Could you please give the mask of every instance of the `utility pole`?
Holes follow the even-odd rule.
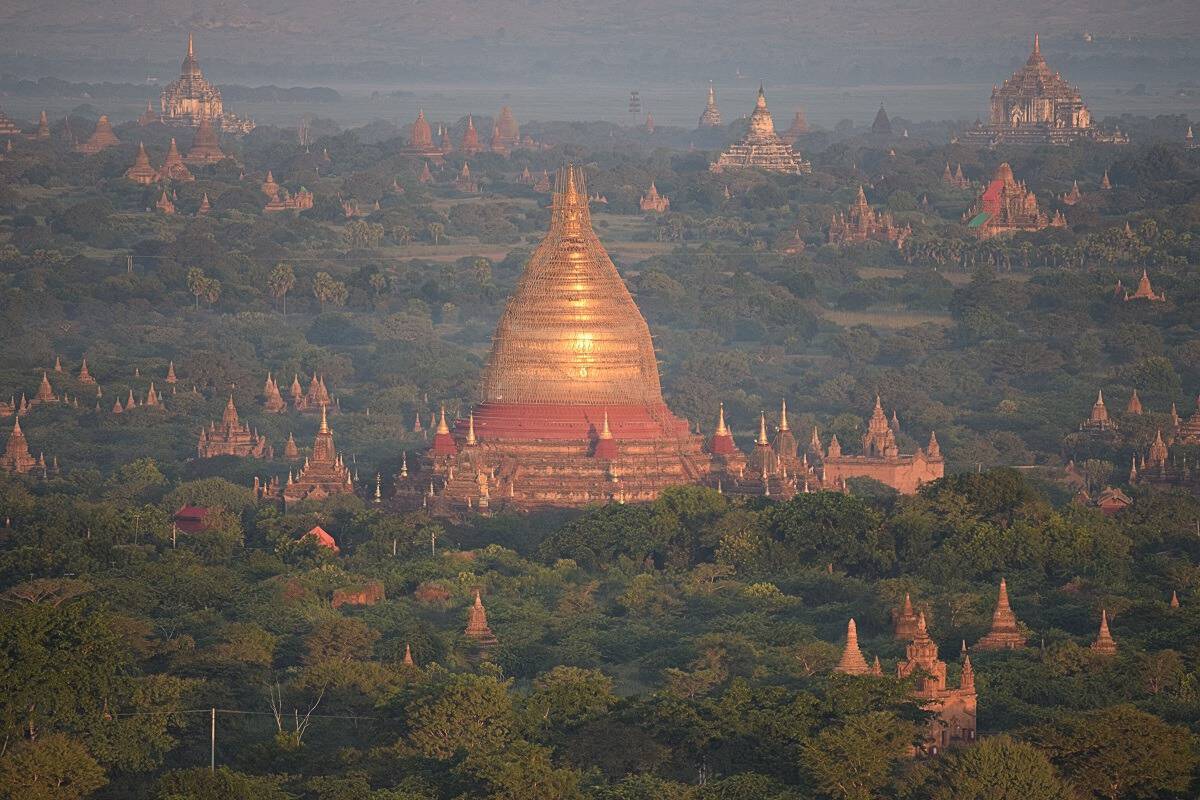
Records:
[[[216,732],[216,711],[214,706],[211,710],[210,743],[210,772],[215,772],[215,754]]]

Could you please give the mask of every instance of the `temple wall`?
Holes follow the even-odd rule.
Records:
[[[902,494],[914,494],[923,484],[944,477],[944,462],[916,460],[911,457],[901,457],[897,459],[869,459],[859,456],[844,456],[839,458],[828,459],[824,460],[825,479],[827,483],[835,483],[841,480],[859,477],[871,478],[892,487]]]

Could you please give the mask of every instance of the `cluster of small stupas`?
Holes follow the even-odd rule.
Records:
[[[144,144],[140,143],[134,164],[125,172],[125,177],[138,184],[147,185],[162,181],[175,181],[186,182],[193,181],[194,177],[186,164],[204,165],[219,162],[225,158],[216,139],[216,133],[208,122],[204,120],[199,127],[192,147],[186,157],[181,156],[175,138],[171,139],[163,164],[159,169],[155,169],[152,165]]]
[[[1081,201],[1083,196],[1078,184],[1077,180],[1073,181],[1071,190],[1060,197],[1061,202],[1065,205],[1070,206],[1076,205]]]
[[[670,209],[670,201],[668,197],[659,193],[653,180],[647,193],[640,198],[639,205],[642,211],[648,213],[664,213]]]
[[[1052,219],[1040,208],[1035,194],[1022,182],[1017,181],[1009,164],[1005,162],[1000,165],[974,205],[963,216],[969,230],[981,239],[1020,231],[1031,232],[1051,227],[1066,227],[1066,220],[1058,210]]]
[[[1041,52],[1039,37],[1035,34],[1031,53],[1026,63],[1001,85],[992,89],[989,124],[979,123],[967,133],[967,139],[989,144],[1067,144],[1084,139],[1124,144],[1129,139],[1118,131],[1109,135],[1097,129],[1077,87],[1069,85],[1060,74],[1051,70]]]
[[[209,427],[201,429],[197,446],[197,454],[199,458],[212,458],[222,456],[249,457],[271,460],[274,456],[273,449],[265,436],[251,430],[250,426],[240,420],[231,394],[225,407],[220,425],[210,421]]]
[[[517,147],[534,148],[538,144],[529,137],[522,138],[519,126],[511,109],[507,105],[502,107],[494,123],[486,148],[482,143],[472,115],[468,115],[467,124],[457,148],[463,155],[470,157],[486,150],[506,157]],[[401,155],[440,164],[446,156],[455,150],[448,127],[439,125],[436,135],[423,110],[419,109],[417,117],[409,127],[405,145],[401,150]]]
[[[957,164],[956,169],[952,172],[948,161],[946,162],[942,177],[942,182],[951,187],[957,189],[969,189],[971,186],[971,182],[965,175],[962,169],[961,163]]]
[[[280,494],[286,507],[305,501],[320,502],[334,495],[354,493],[351,469],[343,462],[334,445],[333,433],[328,424],[326,408],[322,405],[320,427],[316,435],[311,453],[306,459],[298,474],[294,475],[289,471],[287,481]]]
[[[1154,439],[1144,454],[1135,454],[1132,459],[1129,478],[1130,484],[1183,488],[1200,494],[1200,464],[1191,464],[1186,455],[1181,459],[1171,453],[1171,447],[1192,447],[1200,445],[1200,398],[1197,398],[1197,410],[1186,420],[1180,418],[1173,404],[1171,410],[1173,426],[1165,439],[1162,430],[1158,430]]]
[[[829,231],[829,243],[837,245],[863,243],[870,241],[893,243],[900,249],[913,233],[910,225],[900,226],[896,224],[891,212],[875,212],[868,203],[863,189],[860,185],[855,202],[849,206],[848,212],[835,214],[832,219]]]
[[[811,164],[798,156],[791,145],[781,139],[775,131],[773,120],[767,106],[764,89],[760,86],[755,107],[750,117],[748,133],[740,142],[728,146],[711,167],[712,172],[721,172],[733,169],[760,169],[765,171],[798,174],[811,172]]]
[[[950,687],[946,662],[939,658],[938,647],[929,634],[924,612],[914,613],[910,599],[906,594],[904,611],[896,616],[896,639],[907,640],[905,657],[896,664],[896,676],[902,679],[916,676],[913,693],[925,711],[932,713],[925,735],[922,750],[932,756],[947,748],[971,743],[975,740],[977,727],[977,697],[971,660],[964,647],[958,688]],[[844,674],[882,676],[883,672],[878,656],[868,665],[859,647],[855,620],[848,621],[846,646],[835,670]]]
[[[271,171],[268,171],[265,179],[259,188],[268,199],[263,211],[269,213],[292,211],[298,212],[313,208],[314,198],[312,192],[303,187],[293,193],[282,187],[276,182]]]
[[[325,413],[326,409],[334,411],[339,407],[338,400],[332,397],[326,385],[324,377],[314,372],[309,382],[307,390],[303,389],[299,380],[298,375],[294,375],[292,384],[289,389],[289,396],[294,410],[303,413]],[[275,405],[274,399],[279,393],[277,384],[268,376],[269,384],[274,385],[275,392],[264,392],[264,405],[268,406],[268,410],[276,410],[269,407]]]
[[[1114,297],[1122,298],[1125,302],[1141,300],[1149,302],[1165,302],[1167,298],[1165,292],[1156,293],[1153,288],[1147,270],[1144,269],[1134,292],[1130,292],[1119,279],[1113,291]]]
[[[142,125],[158,122],[171,126],[184,127],[198,127],[206,120],[215,128],[229,133],[246,133],[254,128],[254,123],[240,118],[224,109],[220,89],[204,78],[195,54],[193,36],[189,34],[186,54],[181,66],[180,77],[166,86],[160,95],[160,114],[154,115],[150,107],[139,120]]]
[[[932,756],[952,746],[968,744],[975,740],[977,728],[977,699],[974,669],[964,641],[961,650],[962,659],[958,687],[952,687],[948,679],[946,662],[939,658],[938,647],[929,633],[925,612],[915,610],[910,595],[906,592],[902,606],[892,610],[893,632],[895,640],[906,641],[905,657],[896,664],[896,676],[901,679],[915,677],[914,695],[921,703],[923,709],[933,713],[924,740],[923,750]],[[1001,578],[997,600],[989,630],[973,647],[978,651],[1022,650],[1027,646],[1027,640],[1010,605],[1006,582]],[[878,656],[870,666],[860,649],[855,619],[848,621],[846,645],[834,671],[852,675],[883,676],[883,669]],[[1110,630],[1107,612],[1102,609],[1097,637],[1089,647],[1099,656],[1113,656],[1118,650]],[[1172,591],[1170,608],[1179,608],[1178,595]]]
[[[720,410],[716,432],[707,442],[664,404],[649,328],[591,226],[582,170],[570,166],[559,173],[553,200],[550,231],[533,254],[500,319],[483,377],[482,401],[451,426],[443,409],[421,467],[397,481],[397,500],[404,505],[419,503],[439,511],[487,510],[503,505],[519,509],[653,500],[667,486],[700,483],[731,493],[789,497],[799,492],[845,488],[847,480],[868,476],[908,493],[944,475],[944,460],[933,434],[927,448],[903,456],[897,447],[898,418],[887,421],[878,398],[859,455],[843,454],[835,435],[825,449],[815,429],[809,449],[802,452],[790,432],[784,403],[774,443],[767,438],[765,417],[760,415],[759,435],[750,454],[740,452]]]

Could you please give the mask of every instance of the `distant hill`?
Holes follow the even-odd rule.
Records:
[[[298,70],[309,64],[373,61],[476,74],[620,71],[686,73],[730,67],[758,70],[775,62],[840,66],[866,61],[974,57],[981,46],[998,54],[1019,50],[1036,29],[1051,49],[1056,39],[1081,45],[1086,31],[1101,41],[1152,39],[1184,40],[1200,33],[1195,0],[1160,0],[1149,4],[1135,0],[1014,0],[1001,4],[964,3],[960,0],[655,0],[343,0],[169,0],[152,4],[142,0],[107,0],[84,4],[74,0],[9,0],[0,6],[0,51],[53,58],[144,58],[155,61],[177,58],[187,31],[196,30],[203,57],[238,63],[292,63]]]

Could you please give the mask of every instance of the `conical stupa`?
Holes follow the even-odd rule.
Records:
[[[910,641],[917,635],[918,619],[911,600],[910,594],[906,591],[902,607],[893,611],[894,625],[894,638],[898,640],[906,640]]]
[[[847,626],[847,640],[843,653],[835,671],[847,674],[860,675],[866,674],[870,669],[859,647],[855,620],[851,617]]]
[[[1025,636],[1019,630],[1016,618],[1009,604],[1006,581],[1001,578],[998,596],[997,606],[994,612],[991,630],[974,646],[978,649],[987,650],[1017,649],[1026,646]]]
[[[741,169],[759,169],[764,171],[797,174],[811,172],[811,164],[798,156],[790,145],[782,140],[776,133],[772,117],[767,106],[764,89],[760,86],[756,100],[756,106],[750,116],[748,132],[741,142],[730,145],[710,168],[714,172]]]
[[[76,150],[81,153],[92,155],[112,146],[120,144],[120,140],[115,136],[107,115],[100,115],[93,133],[87,141],[77,146]]]
[[[208,117],[202,117],[196,131],[194,139],[185,159],[187,163],[201,165],[221,162],[226,157],[220,148],[218,135]]]
[[[1110,632],[1106,610],[1102,610],[1102,614],[1097,639],[1091,644],[1091,650],[1096,653],[1103,655],[1115,655],[1117,651],[1117,646]]]
[[[422,471],[433,470],[437,502],[475,506],[486,493],[493,508],[501,501],[520,507],[546,505],[579,506],[612,500],[651,500],[666,486],[689,483],[709,470],[702,448],[702,437],[690,433],[687,421],[674,416],[664,403],[650,330],[616,269],[592,228],[582,170],[570,165],[559,173],[553,199],[550,231],[532,255],[500,319],[482,380],[482,402],[453,425],[453,446],[436,438]],[[597,459],[594,451],[607,413],[613,444],[602,448],[603,454],[618,453],[614,458]],[[479,446],[463,450],[472,416]],[[415,498],[428,486],[430,474],[414,476]]]
[[[158,180],[158,172],[152,167],[146,150],[143,144],[139,142],[139,148],[134,163],[125,173],[125,177],[134,182],[143,185],[150,185]]]
[[[698,127],[703,128],[712,128],[719,127],[722,123],[722,117],[717,105],[715,97],[715,91],[712,83],[710,82],[708,90],[708,94],[706,106],[699,119]]]

